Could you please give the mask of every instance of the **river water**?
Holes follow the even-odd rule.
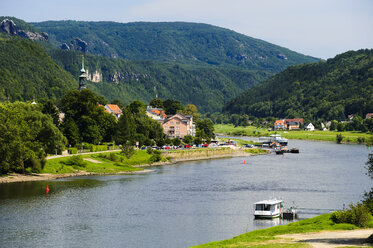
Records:
[[[344,204],[355,203],[361,199],[364,192],[373,187],[372,182],[365,174],[365,163],[371,150],[361,145],[338,145],[333,143],[291,140],[288,146],[300,148],[300,154],[270,155],[199,161],[156,167],[152,173],[133,175],[98,176],[65,179],[51,181],[5,184],[0,185],[0,247],[154,247],[170,248],[187,247],[212,241],[232,238],[244,232],[286,223],[278,219],[273,221],[253,220],[253,202],[275,197],[283,199],[288,207],[295,205],[303,209],[300,214],[300,218],[307,218],[323,213],[328,209],[342,209]],[[49,196],[45,194],[46,184],[50,189]]]

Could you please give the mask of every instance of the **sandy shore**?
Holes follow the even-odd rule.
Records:
[[[73,172],[75,173],[57,174],[49,174],[45,173],[41,174],[18,174],[14,173],[3,176],[0,177],[0,183],[24,182],[31,181],[36,181],[53,180],[62,178],[73,177],[85,176],[104,175],[129,174],[149,173],[154,170],[145,169],[144,170],[132,172],[105,173],[95,173],[83,171]],[[235,157],[242,157],[246,156],[247,157],[255,154],[246,153],[240,150],[237,150],[229,154],[219,154],[207,155],[201,154],[201,156],[185,157],[171,157],[171,161],[154,163],[150,165],[149,164],[134,166],[136,167],[140,167],[159,166],[169,164],[173,164],[182,162],[187,161],[201,160],[226,158]]]

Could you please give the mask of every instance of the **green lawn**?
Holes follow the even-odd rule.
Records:
[[[241,247],[303,247],[310,247],[306,244],[299,243],[293,244],[289,243],[285,240],[281,240],[274,236],[285,234],[301,233],[312,232],[317,232],[327,230],[348,230],[359,229],[355,225],[349,224],[337,224],[333,223],[330,219],[331,214],[325,214],[313,218],[291,223],[287,225],[273,227],[265,229],[252,231],[227,240],[213,242],[201,245],[195,246],[193,247],[204,248]],[[372,220],[369,226],[373,226]]]
[[[113,161],[98,154],[91,154],[79,155],[86,159],[91,159],[101,162],[97,163],[85,160],[86,164],[84,167],[80,166],[72,166],[64,164],[70,157],[57,158],[53,159],[47,160],[47,163],[41,173],[61,174],[66,173],[72,173],[78,171],[85,171],[95,173],[109,173],[126,172],[139,171],[143,169],[135,167],[133,165],[139,165],[150,164],[150,159],[152,155],[148,154],[145,150],[138,150],[129,160],[123,155],[118,152],[113,152],[115,161]],[[110,153],[101,153],[108,157]]]
[[[239,136],[257,136],[255,137],[264,136],[268,136],[271,134],[279,134],[283,137],[290,139],[318,140],[323,141],[329,141],[336,142],[336,134],[342,134],[343,138],[342,143],[359,143],[358,138],[364,139],[366,141],[370,139],[373,139],[373,135],[368,133],[363,133],[355,131],[351,132],[323,131],[306,131],[302,130],[296,131],[269,131],[268,129],[258,128],[252,126],[244,127],[235,127],[232,125],[227,125],[219,124],[214,126],[216,133],[223,134]]]

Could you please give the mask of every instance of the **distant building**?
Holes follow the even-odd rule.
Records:
[[[162,125],[165,134],[170,138],[177,138],[175,137],[183,138],[187,135],[195,136],[195,126],[193,122],[193,117],[191,116],[186,116],[182,114],[178,113],[177,114],[167,117],[164,121]]]
[[[311,123],[307,123],[305,126],[305,130],[308,131],[314,131],[315,129],[314,125]]]
[[[154,120],[156,120],[162,122],[167,118],[167,116],[162,108],[154,108],[151,106],[147,106],[147,108],[146,112],[147,116],[148,116]]]
[[[276,120],[274,124],[274,130],[283,130],[287,128],[287,126],[285,122],[283,121],[285,120]]]
[[[300,129],[303,124],[303,118],[297,118],[293,119],[285,119],[284,121],[287,126],[288,129],[291,130],[296,130]]]
[[[105,111],[112,114],[118,119],[119,119],[122,114],[122,110],[120,109],[118,105],[112,104],[106,104],[105,107]]]
[[[285,129],[292,130],[296,130],[300,129],[303,124],[303,118],[297,118],[293,119],[288,119],[276,120],[274,124],[274,130],[281,130]]]

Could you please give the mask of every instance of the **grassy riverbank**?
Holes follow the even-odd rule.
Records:
[[[336,135],[340,133],[343,137],[342,143],[366,143],[368,140],[373,139],[373,135],[368,133],[363,133],[355,131],[353,132],[321,131],[306,131],[302,130],[292,131],[270,131],[267,129],[259,128],[251,126],[243,127],[235,127],[232,125],[227,125],[219,124],[214,126],[215,128],[215,132],[221,134],[237,136],[252,136],[257,137],[264,136],[268,136],[271,134],[279,134],[283,137],[290,139],[313,140],[325,141],[329,141],[336,142]]]
[[[293,243],[289,238],[277,237],[279,235],[299,233],[319,232],[324,231],[347,230],[359,229],[357,226],[350,224],[335,224],[330,219],[331,214],[325,214],[313,218],[291,223],[287,225],[273,227],[265,229],[252,231],[227,240],[213,242],[193,247],[196,248],[213,248],[220,247],[218,248],[229,247],[253,247],[257,248],[262,247],[270,248],[281,247],[310,247],[309,244],[296,242]],[[373,221],[372,219],[368,227],[373,228]]]
[[[68,156],[60,156],[48,159],[46,164],[40,173],[21,175],[23,174],[17,174],[3,175],[0,179],[0,183],[21,182],[25,181],[46,180],[50,180],[64,177],[107,174],[140,173],[150,171],[140,168],[155,165],[162,165],[168,163],[172,163],[193,160],[197,160],[221,158],[240,156],[250,156],[250,155],[266,153],[265,151],[256,149],[210,148],[199,148],[197,149],[190,149],[163,151],[158,155],[150,154],[145,150],[138,150],[128,159],[125,155],[118,151],[114,152],[108,152],[96,153]]]

